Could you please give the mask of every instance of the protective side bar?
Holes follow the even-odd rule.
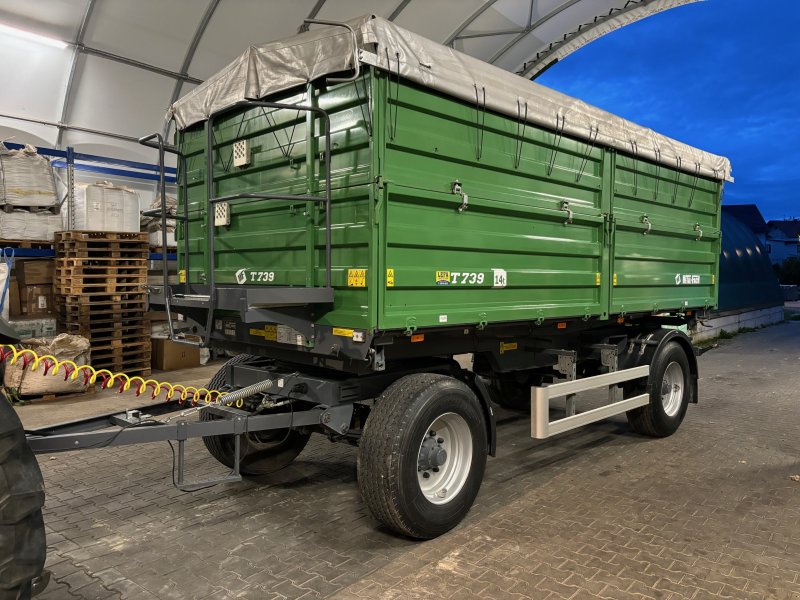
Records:
[[[624,382],[649,376],[650,365],[636,367],[571,381],[544,386],[533,386],[531,392],[531,438],[542,439],[577,428],[644,405],[649,404],[649,394],[644,394],[612,403],[601,407],[553,421],[549,420],[550,399],[566,396],[603,387],[611,387]]]

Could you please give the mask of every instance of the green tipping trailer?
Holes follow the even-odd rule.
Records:
[[[727,159],[703,152],[410,33],[383,19],[364,17],[348,23],[332,23],[281,41],[249,48],[239,59],[174,104],[169,115],[178,126],[174,146],[155,133],[141,142],[178,158],[178,212],[167,214],[162,172],[162,220],[177,220],[179,284],[153,287],[150,302],[172,316],[179,313],[207,347],[236,353],[207,386],[227,393],[220,402],[201,402],[200,422],[154,420],[174,405],[162,405],[30,434],[27,441],[36,453],[176,438],[178,442],[178,486],[189,491],[210,483],[184,483],[183,441],[202,436],[210,453],[232,471],[223,481],[262,477],[291,463],[314,432],[359,447],[358,477],[364,501],[376,519],[403,535],[431,538],[453,528],[470,509],[496,442],[493,403],[531,413],[531,436],[541,439],[623,412],[636,432],[657,437],[674,433],[698,395],[698,366],[690,339],[679,329],[717,305],[721,191],[731,172]],[[581,392],[605,390],[604,401],[578,406]]]

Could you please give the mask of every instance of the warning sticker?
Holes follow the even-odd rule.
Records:
[[[353,287],[362,288],[366,287],[366,277],[367,269],[348,269],[348,278],[347,283],[348,287]]]
[[[518,349],[518,345],[516,342],[512,342],[506,343],[501,342],[500,345],[500,354],[502,354],[509,351],[513,351]]]
[[[389,287],[394,287],[394,269],[392,268],[387,268],[386,277],[386,286]]]
[[[451,281],[451,275],[450,271],[436,271],[436,285],[450,285]]]

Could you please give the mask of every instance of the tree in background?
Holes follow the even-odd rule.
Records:
[[[794,257],[786,259],[782,264],[775,264],[774,267],[779,280],[782,285],[800,285],[800,259]]]

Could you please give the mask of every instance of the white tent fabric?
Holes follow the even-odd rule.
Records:
[[[0,24],[65,41],[66,47],[58,48],[0,31],[0,77],[5,92],[0,96],[0,138],[46,146],[74,146],[78,151],[152,162],[153,152],[136,144],[135,139],[154,131],[164,131],[163,113],[173,102],[229,63],[252,43],[285,38],[301,29],[305,17],[343,21],[370,12],[433,40],[510,71],[532,76],[596,36],[659,11],[698,0],[369,0],[67,0],[0,0]]]
[[[353,68],[356,62],[369,64],[412,80],[422,85],[516,118],[520,117],[520,107],[524,106],[528,120],[550,129],[656,161],[684,171],[718,179],[730,179],[730,164],[728,159],[699,150],[587,104],[422,37],[381,18],[368,15],[347,23],[354,32],[339,26],[329,26],[259,46],[252,46],[234,61],[174,104],[169,111],[181,130],[243,100],[262,98],[326,76]]]

